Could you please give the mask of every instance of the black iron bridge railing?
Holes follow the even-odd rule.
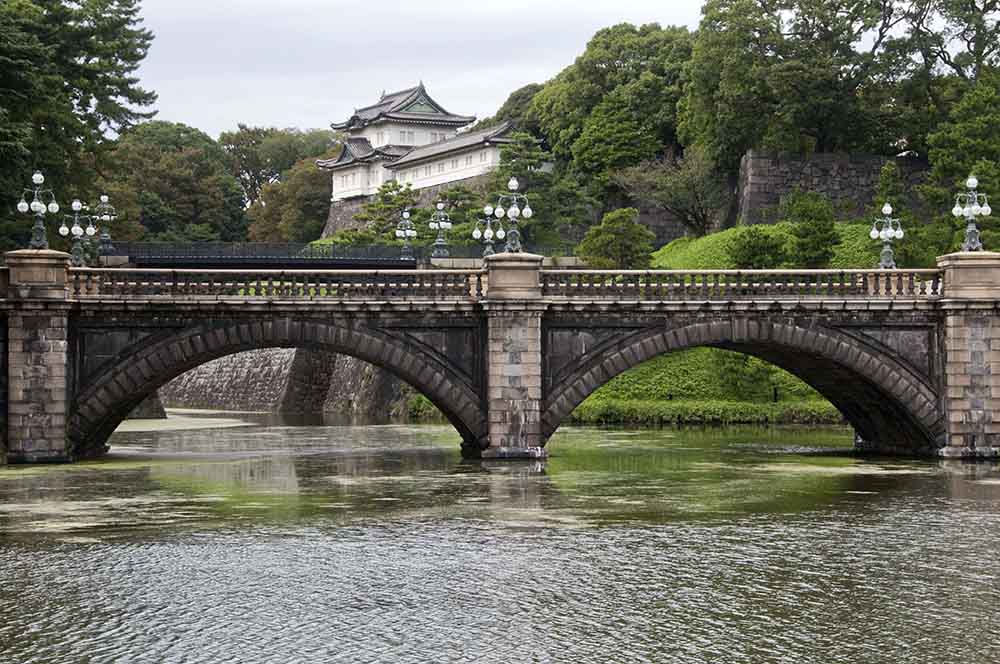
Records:
[[[350,246],[336,244],[236,242],[167,243],[149,242],[115,242],[112,256],[127,257],[129,264],[135,267],[190,267],[219,269],[237,267],[348,269],[352,268],[413,269],[420,263],[428,263],[431,257],[432,247],[412,247],[412,257],[403,257],[399,246],[385,245]],[[526,246],[525,250],[547,256],[572,256],[572,246]],[[449,247],[451,258],[481,258],[483,247],[473,245],[458,245]]]

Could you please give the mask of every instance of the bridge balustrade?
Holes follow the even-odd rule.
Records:
[[[542,295],[547,297],[640,300],[716,300],[828,298],[933,298],[941,295],[943,286],[943,271],[935,269],[913,269],[909,270],[762,270],[642,271],[616,270],[541,270]]]
[[[245,271],[239,270],[151,269],[71,268],[69,276],[70,295],[75,299],[138,299],[157,298],[182,299],[186,298],[292,300],[300,299],[365,300],[417,299],[438,300],[469,300],[483,296],[485,271],[475,270],[373,271],[341,270],[267,270]]]

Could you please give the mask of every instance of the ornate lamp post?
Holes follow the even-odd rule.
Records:
[[[487,218],[494,215],[499,221],[506,216],[510,222],[506,235],[505,251],[513,253],[521,251],[520,233],[517,227],[517,218],[522,217],[529,220],[534,214],[525,195],[516,192],[520,186],[516,177],[511,177],[508,183],[509,194],[499,196],[496,206],[486,205],[483,211]]]
[[[892,244],[893,240],[902,239],[904,235],[899,219],[891,217],[894,208],[887,201],[880,210],[884,216],[875,220],[869,235],[872,240],[880,241],[884,244],[880,254],[879,268],[884,269],[896,269],[896,265]]]
[[[974,175],[970,175],[965,182],[968,192],[956,194],[955,205],[952,210],[953,216],[957,218],[965,217],[966,222],[965,239],[962,246],[962,250],[967,252],[982,251],[983,247],[975,220],[979,216],[985,217],[990,215],[992,211],[988,203],[987,195],[977,193],[978,180]]]
[[[410,242],[417,234],[413,223],[410,219],[410,212],[408,209],[401,212],[401,219],[398,223],[395,233],[396,237],[403,240],[403,245],[401,249],[401,259],[413,259],[413,251]]]
[[[91,217],[79,214],[83,208],[83,205],[79,199],[74,199],[71,204],[71,208],[73,212],[72,216],[66,215],[66,220],[72,220],[72,227],[68,226],[65,220],[59,228],[59,235],[66,237],[72,234],[71,264],[76,267],[82,266],[86,263],[86,259],[82,242],[85,231],[80,223],[81,217],[89,222],[88,227],[93,228]]]
[[[496,231],[492,227],[493,220],[492,215],[486,215],[484,219],[478,220],[472,232],[473,240],[482,241],[485,246],[482,253],[483,258],[495,253],[494,246],[494,238],[501,241],[506,237],[506,233],[498,219]]]
[[[95,208],[94,218],[101,222],[100,229],[100,236],[98,254],[102,256],[110,255],[114,252],[114,248],[109,229],[110,224],[117,219],[117,210],[110,204],[108,195],[102,194],[99,199],[99,203]],[[88,236],[94,235],[90,231],[92,224],[87,229]]]
[[[452,224],[449,215],[444,211],[445,203],[439,201],[428,225],[430,229],[437,232],[437,236],[433,244],[432,258],[446,258],[450,256],[446,237],[447,231],[451,230]]]
[[[17,210],[24,214],[33,213],[35,217],[29,248],[39,250],[44,250],[49,248],[47,240],[44,219],[46,213],[57,214],[60,208],[56,201],[54,194],[51,190],[41,188],[45,181],[43,174],[36,170],[32,177],[32,188],[23,189],[21,200],[17,203]],[[27,202],[27,196],[30,192],[31,202]]]
[[[81,214],[81,211],[89,212],[90,208],[78,199],[73,199],[71,207],[73,212],[72,216],[68,215],[64,218],[73,222],[70,227],[65,220],[59,229],[59,234],[65,237],[72,235],[71,263],[77,267],[93,263],[95,258],[92,241],[100,230],[95,224],[95,220],[107,224],[116,219],[116,212],[114,207],[109,204],[107,195],[101,195],[99,204],[94,209],[95,214]],[[99,254],[107,255],[106,249],[113,251],[110,234],[105,225],[102,234]],[[86,227],[81,225],[81,220],[86,221]]]

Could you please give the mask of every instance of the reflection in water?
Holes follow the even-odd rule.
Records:
[[[999,465],[857,459],[844,453],[852,441],[845,430],[605,431],[566,428],[552,441],[547,462],[463,462],[454,431],[444,426],[305,426],[215,414],[200,424],[230,428],[172,431],[169,427],[199,425],[189,417],[116,432],[111,459],[77,466],[19,467],[0,471],[0,662],[451,662],[953,662],[997,662],[998,642],[956,626],[994,623],[1000,616],[992,560],[1000,551],[1000,469]]]

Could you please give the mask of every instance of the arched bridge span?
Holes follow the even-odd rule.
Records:
[[[6,385],[0,384],[0,396],[6,396],[6,458],[15,462],[64,461],[101,454],[111,431],[132,407],[154,389],[191,367],[229,353],[265,347],[307,347],[352,355],[389,370],[428,396],[458,429],[467,456],[536,457],[560,423],[584,398],[616,375],[660,354],[697,346],[715,346],[756,355],[803,378],[835,404],[877,451],[950,456],[1000,456],[1000,254],[959,254],[942,258],[939,270],[637,272],[544,270],[539,256],[503,253],[490,257],[484,270],[422,270],[393,272],[145,270],[70,268],[65,253],[28,251],[7,253],[7,268],[0,268],[0,303],[7,315]]]
[[[897,450],[904,453],[929,454],[944,444],[945,424],[938,406],[939,391],[931,369],[939,360],[934,316],[914,311],[904,318],[897,313],[890,321],[871,312],[826,312],[821,316],[802,310],[794,314],[765,310],[718,317],[708,312],[674,312],[660,316],[622,312],[584,316],[571,312],[551,312],[546,324],[546,400],[542,420],[543,437],[551,436],[562,421],[591,393],[622,372],[662,354],[703,346],[717,347],[756,356],[778,366],[801,378],[834,404],[865,441],[882,451]]]

